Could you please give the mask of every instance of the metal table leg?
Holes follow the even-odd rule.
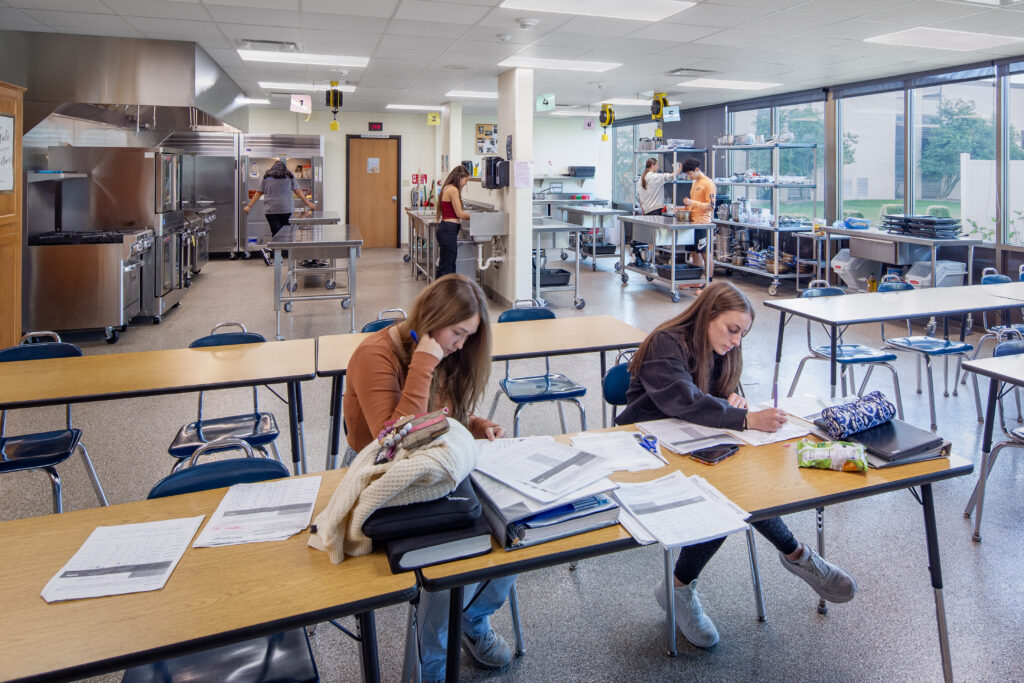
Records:
[[[669,548],[663,548],[664,566],[664,572],[666,596],[667,613],[667,653],[669,657],[677,657],[676,634],[676,624],[674,606],[674,598],[673,551]]]
[[[295,475],[302,474],[301,461],[301,453],[299,432],[300,428],[299,423],[300,419],[298,401],[297,397],[298,393],[298,381],[293,381],[287,383],[287,390],[290,432],[290,443],[292,454],[293,467]]]
[[[330,435],[326,469],[332,469],[337,468],[343,419],[342,410],[342,400],[344,384],[344,375],[339,375],[333,378],[330,402],[332,421],[331,419]]]
[[[779,326],[778,330],[776,354],[772,386],[772,395],[773,405],[777,406],[779,394],[778,391],[778,384],[781,360],[783,339],[786,322],[786,313],[780,310]]]
[[[450,590],[448,633],[445,676],[446,683],[455,683],[459,680],[460,658],[460,652],[462,636],[462,620],[464,593],[464,586],[458,586]]]
[[[600,364],[600,376],[602,384],[602,390],[603,388],[603,381],[607,370],[606,367],[606,358],[604,350],[599,352]],[[601,403],[602,407],[602,427],[607,427],[607,404],[603,399],[603,394]]]
[[[972,496],[975,505],[975,525],[972,538],[976,542],[982,542],[980,531],[986,482],[990,463],[996,409],[998,402],[998,394],[1002,383],[991,377],[983,438],[981,463],[979,470],[979,478]],[[965,511],[965,516],[969,516],[970,503]]]
[[[359,252],[359,247],[349,247],[349,261],[347,274],[348,278],[349,305],[350,325],[350,332],[356,332],[355,319],[356,295],[356,284],[357,280],[356,273],[356,263]]]
[[[934,508],[932,488],[931,484],[923,484],[921,489],[929,567],[935,602],[938,633],[944,680],[948,683],[952,683],[953,677],[950,651],[943,595],[943,586]]]
[[[836,394],[837,376],[837,344],[838,330],[835,324],[830,327],[830,398],[834,399]]]
[[[276,340],[285,340],[280,331],[281,313],[281,280],[282,254],[280,249],[274,248],[274,303],[276,315]]]
[[[374,611],[357,614],[359,630],[359,636],[361,657],[362,678],[365,683],[380,683],[380,670],[376,634]]]

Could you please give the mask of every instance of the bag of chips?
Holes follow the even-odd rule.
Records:
[[[844,441],[822,442],[818,443],[802,440],[797,443],[797,455],[799,467],[826,469],[849,472],[866,472],[868,466],[863,445]]]

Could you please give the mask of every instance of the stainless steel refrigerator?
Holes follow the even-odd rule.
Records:
[[[243,200],[244,183],[240,183],[239,144],[240,135],[228,133],[175,133],[163,142],[184,150],[182,161],[182,208],[197,211],[213,207],[216,211],[216,218],[208,227],[209,252],[235,256],[241,252],[237,226]]]
[[[241,184],[245,189],[241,201],[246,202],[256,193],[264,173],[278,160],[284,160],[289,170],[295,175],[299,189],[321,208],[323,203],[323,135],[244,135],[242,139],[242,154],[240,158]],[[239,249],[249,251],[256,250],[270,238],[270,229],[266,220],[262,199],[253,206],[248,215],[240,211],[239,222]],[[293,195],[294,215],[299,216],[306,208],[299,198]]]

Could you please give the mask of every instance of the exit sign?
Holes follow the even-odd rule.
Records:
[[[383,122],[368,122],[368,131],[373,132],[379,132],[383,131]]]

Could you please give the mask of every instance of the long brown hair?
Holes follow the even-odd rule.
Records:
[[[662,331],[668,332],[682,348],[689,350],[692,358],[690,371],[696,385],[702,392],[725,398],[736,390],[742,371],[742,349],[738,346],[733,348],[723,356],[721,372],[715,387],[711,386],[714,364],[714,353],[709,342],[708,333],[710,323],[721,314],[731,311],[747,312],[753,322],[755,311],[748,297],[731,283],[720,280],[707,286],[699,295],[696,301],[679,315],[661,324],[646,338],[632,358],[629,368],[632,374],[637,374],[655,334]]]
[[[454,185],[457,190],[461,192],[459,185],[462,179],[470,176],[469,172],[465,167],[460,165],[455,167],[448,175],[443,184],[438,196],[436,216],[436,220],[440,222],[442,215],[442,197],[445,189],[450,185]]]
[[[462,322],[477,314],[481,320],[477,332],[467,338],[462,349],[443,358],[434,370],[431,388],[430,409],[450,402],[453,409],[452,417],[464,424],[468,422],[469,414],[483,395],[489,379],[491,360],[491,330],[485,294],[477,284],[462,274],[449,274],[436,280],[425,288],[415,300],[408,318],[397,325],[400,347],[403,354],[403,362],[408,363],[417,344],[410,332],[433,335],[442,328]]]
[[[644,190],[648,189],[646,177],[653,167],[657,166],[658,162],[656,158],[648,158],[645,163],[645,168],[642,174],[641,179],[641,184]]]

